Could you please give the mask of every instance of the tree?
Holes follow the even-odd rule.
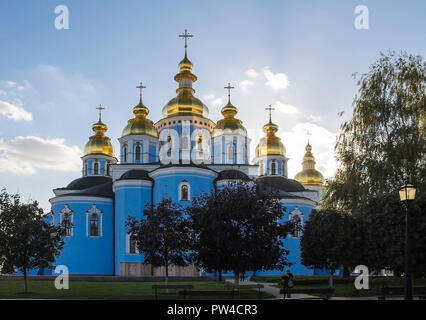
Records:
[[[397,54],[391,52],[387,55],[382,54],[380,59],[371,66],[369,72],[362,75],[358,81],[359,90],[354,100],[354,109],[352,119],[341,126],[335,147],[339,167],[334,179],[328,181],[324,198],[324,208],[336,208],[352,212],[358,211],[371,199],[385,196],[393,191],[407,179],[423,191],[426,186],[426,131],[425,127],[426,115],[426,63],[421,56],[409,55],[405,53]]]
[[[0,263],[3,267],[2,272],[13,272],[15,267],[21,271],[24,277],[24,292],[28,293],[27,271],[30,269],[41,268],[51,268],[50,263],[54,262],[56,257],[60,254],[64,244],[63,237],[65,234],[65,228],[61,225],[54,226],[45,222],[43,211],[39,206],[37,201],[32,201],[28,203],[22,203],[19,194],[10,195],[3,189],[0,194]]]
[[[376,270],[387,269],[392,270],[397,274],[404,273],[405,215],[397,193],[371,200],[357,216],[357,222],[361,227],[365,241],[363,245],[363,264],[367,265],[371,270]],[[413,202],[408,203],[410,221],[411,253],[411,265],[414,276],[419,277],[426,275],[426,254],[425,250],[426,246],[426,193],[420,193]]]
[[[255,187],[245,184],[235,184],[220,189],[209,194],[204,193],[194,199],[191,206],[186,209],[191,220],[192,237],[193,241],[192,256],[193,261],[209,271],[215,270],[219,272],[233,270],[237,284],[240,275],[249,270],[260,270],[283,269],[287,262],[286,256],[289,252],[284,249],[282,240],[292,229],[292,223],[280,224],[279,220],[283,217],[283,209],[280,201],[272,197],[260,197],[257,193]]]
[[[181,206],[170,199],[165,199],[154,205],[148,204],[145,208],[143,214],[145,218],[138,221],[135,217],[129,217],[125,225],[129,227],[129,234],[135,238],[140,253],[144,254],[144,264],[150,264],[155,267],[165,266],[166,276],[166,285],[168,282],[169,270],[169,265],[173,264],[177,266],[186,266],[188,263],[188,253],[190,245],[188,223],[183,214],[183,210]]]
[[[347,267],[357,265],[361,256],[362,248],[361,244],[362,237],[353,215],[330,209],[328,210],[314,210],[309,217],[304,226],[300,244],[301,248],[301,260],[303,264],[312,268],[330,269],[330,287],[332,287],[334,272],[341,267]]]

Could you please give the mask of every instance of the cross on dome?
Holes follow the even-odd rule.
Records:
[[[99,104],[99,107],[95,108],[99,110],[99,122],[101,122],[101,114],[102,110],[106,109],[105,108],[101,106],[103,105]]]
[[[139,86],[136,86],[136,88],[140,89],[140,100],[142,103],[142,90],[146,88],[146,86],[143,86],[142,82],[141,81]]]
[[[272,111],[276,109],[274,108],[270,105],[266,108],[264,109],[269,111],[269,122],[272,123]]]
[[[228,85],[229,86],[223,87],[228,90],[228,102],[230,102],[230,93],[231,89],[233,89],[236,87],[231,86],[229,82]]]

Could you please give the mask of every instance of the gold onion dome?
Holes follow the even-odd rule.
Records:
[[[285,156],[286,152],[285,146],[284,146],[280,138],[275,135],[278,130],[278,126],[272,122],[270,118],[270,122],[263,126],[263,130],[267,135],[261,139],[256,149],[256,157],[269,156]]]
[[[149,113],[149,109],[142,103],[142,95],[141,93],[139,104],[133,108],[133,113],[136,117],[129,120],[127,126],[123,130],[122,135],[123,137],[129,135],[148,135],[157,138],[158,136],[158,131],[154,126],[152,121],[146,118]],[[143,89],[142,83],[138,88]]]
[[[309,142],[305,148],[306,152],[304,156],[302,164],[303,170],[295,175],[295,179],[299,182],[304,185],[316,185],[321,186],[323,183],[323,176],[320,172],[315,169],[315,164],[316,164],[314,156],[311,152],[312,148]]]
[[[85,155],[104,155],[114,157],[113,147],[109,137],[105,136],[106,131],[107,132],[108,128],[101,120],[101,116],[99,116],[99,121],[92,125],[92,129],[95,133],[93,136],[89,137],[89,141],[87,143],[85,147]]]
[[[228,92],[228,103],[222,108],[221,112],[224,118],[218,121],[213,131],[212,136],[213,138],[221,135],[228,134],[234,134],[241,135],[247,137],[247,132],[245,128],[242,124],[241,120],[235,118],[236,114],[238,113],[238,109],[230,103],[230,95]],[[233,88],[228,83],[228,87],[224,87],[229,90]]]
[[[174,80],[179,83],[179,88],[176,90],[177,96],[169,101],[162,109],[162,114],[163,118],[175,116],[200,116],[206,118],[209,116],[209,111],[206,105],[199,99],[194,96],[195,91],[192,87],[192,83],[196,81],[197,77],[192,72],[193,68],[193,64],[187,57],[186,48],[185,50],[185,55],[183,60],[179,63],[178,67],[179,73],[175,75]]]

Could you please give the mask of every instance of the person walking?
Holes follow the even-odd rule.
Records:
[[[294,286],[294,275],[292,274],[290,269],[287,269],[286,274],[285,274],[281,277],[283,280],[283,286],[284,292],[283,299],[286,299],[286,294],[289,299],[291,296],[291,291]]]

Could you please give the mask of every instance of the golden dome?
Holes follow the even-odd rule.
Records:
[[[195,91],[192,87],[192,83],[196,81],[197,77],[192,72],[193,68],[193,64],[187,57],[186,50],[184,58],[180,63],[178,67],[179,73],[175,75],[174,80],[179,83],[179,88],[176,90],[177,96],[169,101],[162,110],[162,114],[163,118],[174,116],[184,116],[193,115],[208,118],[209,114],[209,111],[206,105],[200,100],[194,96]]]
[[[242,124],[241,120],[235,118],[235,116],[238,112],[238,109],[232,105],[230,101],[228,101],[228,104],[222,108],[221,112],[224,118],[218,121],[214,129],[212,134],[212,138],[225,134],[234,134],[241,135],[247,137],[247,132],[245,128]]]
[[[122,136],[133,135],[148,135],[153,137],[158,138],[158,133],[151,120],[147,119],[146,117],[149,113],[149,109],[143,105],[142,100],[142,96],[138,105],[133,108],[133,112],[135,116],[135,118],[128,120],[127,126],[123,129]]]
[[[85,155],[93,155],[95,154],[100,155],[104,155],[114,157],[113,147],[109,137],[105,136],[105,133],[108,129],[106,125],[102,123],[100,117],[98,122],[92,125],[92,129],[95,133],[95,135],[91,136],[85,147]]]
[[[261,139],[256,149],[256,157],[269,156],[285,156],[286,152],[285,146],[282,143],[280,138],[274,134],[278,131],[278,126],[270,121],[268,124],[264,125],[263,129],[266,134],[266,136]]]
[[[316,185],[321,186],[323,183],[323,176],[320,172],[315,169],[315,162],[313,154],[311,152],[312,148],[308,141],[306,148],[305,147],[306,152],[304,156],[302,164],[303,166],[303,170],[295,175],[295,179],[299,182],[304,185]]]

